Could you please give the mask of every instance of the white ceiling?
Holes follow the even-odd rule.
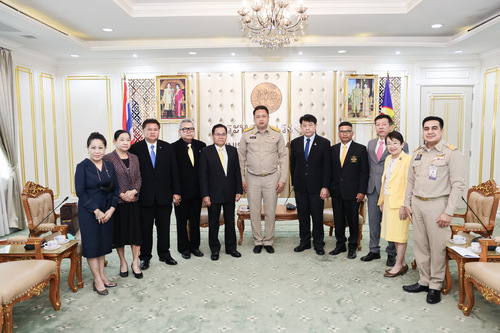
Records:
[[[269,50],[251,43],[241,31],[237,11],[241,6],[241,1],[177,0],[173,1],[141,0],[0,0],[0,46],[15,50],[32,50],[58,60],[70,59],[70,54],[78,54],[81,59],[130,59],[135,54],[140,59],[157,58],[182,58],[191,57],[225,59],[232,57],[284,60],[291,60],[303,57],[337,56],[341,57],[368,56],[392,58],[421,56],[472,57],[500,48],[500,6],[500,0],[302,0],[308,8],[309,19],[303,36],[298,42],[279,50]],[[431,29],[433,23],[441,23],[445,26],[440,29]],[[106,27],[113,28],[114,32],[106,33],[101,30]],[[489,19],[488,22],[470,31],[473,27]],[[348,51],[341,55],[336,52],[342,49]],[[197,55],[188,55],[188,51],[196,51]],[[453,54],[458,50],[462,50],[463,54]]]

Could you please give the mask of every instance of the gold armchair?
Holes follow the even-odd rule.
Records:
[[[500,237],[495,237],[495,239],[478,239],[481,246],[481,255],[478,262],[470,262],[465,264],[464,287],[466,295],[466,303],[462,310],[465,316],[469,316],[475,301],[473,286],[473,284],[486,300],[494,302],[500,306],[500,255],[492,255],[488,256],[488,246],[496,246],[500,245]],[[487,262],[489,261],[497,261],[495,262]]]
[[[488,238],[488,231],[491,236],[494,230],[496,215],[500,198],[500,192],[494,180],[489,180],[485,182],[473,187],[468,190],[467,199],[468,204],[477,215],[486,227],[486,229],[483,227],[469,207],[464,214],[454,214],[454,217],[462,218],[464,221],[464,225],[450,225],[452,232],[452,236],[456,234],[460,231],[467,233],[472,232]]]
[[[37,227],[36,227],[54,208],[54,199],[52,190],[35,183],[28,181],[25,185],[21,196],[30,232],[34,236],[36,237],[49,231],[53,233],[58,232],[66,236],[68,226],[64,225],[57,225],[56,221],[59,215],[54,212],[42,223]]]

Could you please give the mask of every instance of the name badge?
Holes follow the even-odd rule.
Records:
[[[255,139],[258,137],[254,136],[250,136],[249,139]]]
[[[429,171],[429,179],[432,180],[436,180],[437,176],[437,168],[434,166],[430,166]]]
[[[358,159],[357,160],[357,156],[351,156],[351,160],[350,158],[351,163],[357,163]]]

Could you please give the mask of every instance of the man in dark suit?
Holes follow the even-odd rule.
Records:
[[[381,179],[383,174],[386,157],[390,155],[385,146],[385,138],[389,132],[393,131],[393,120],[389,115],[381,114],[375,118],[375,127],[378,137],[369,141],[367,145],[367,150],[370,172],[367,192],[370,239],[369,246],[370,252],[365,256],[361,257],[361,261],[371,261],[375,259],[380,259],[380,241],[382,214],[378,205],[378,202],[381,190]],[[394,242],[389,242],[386,249],[387,255],[387,266],[394,266],[396,257],[396,250]],[[403,147],[403,152],[408,153],[408,146],[406,142]]]
[[[182,200],[179,205],[175,206],[175,212],[177,223],[177,243],[178,250],[184,259],[190,259],[191,253],[198,257],[202,257],[203,255],[199,248],[200,244],[200,221],[201,205],[202,201],[199,190],[199,160],[200,152],[206,145],[204,142],[194,139],[195,129],[193,120],[189,119],[182,119],[179,124],[179,131],[180,139],[172,144],[176,154],[181,185],[181,192]],[[189,238],[188,235],[188,227],[189,229]]]
[[[299,119],[301,130],[304,135],[292,140],[290,147],[290,165],[292,186],[294,187],[299,223],[300,245],[294,248],[294,252],[300,252],[311,248],[311,239],[310,220],[311,216],[313,226],[312,233],[314,249],[318,255],[324,255],[324,236],[323,217],[324,201],[329,195],[328,189],[330,182],[331,170],[330,141],[316,134],[317,121],[316,117],[310,114],[306,114]]]
[[[172,146],[166,142],[159,140],[160,123],[155,119],[146,119],[142,124],[144,139],[132,145],[129,151],[138,157],[140,165],[142,184],[139,196],[139,203],[143,244],[140,252],[141,270],[148,269],[152,257],[153,233],[153,223],[157,229],[157,252],[160,260],[170,265],[178,264],[170,255],[170,219],[172,208],[172,200],[177,206],[181,199],[181,188],[175,152]]]
[[[215,261],[219,259],[219,253],[221,245],[218,239],[220,209],[223,209],[225,229],[225,247],[226,253],[234,257],[241,257],[241,255],[236,249],[235,214],[235,202],[239,201],[243,192],[242,182],[237,149],[229,145],[225,145],[227,137],[227,127],[221,124],[217,124],[212,129],[212,137],[214,144],[206,147],[201,151],[200,162],[200,192],[204,202],[208,208],[209,222],[209,244],[211,252],[211,259]]]
[[[341,142],[331,147],[332,167],[332,180],[330,190],[333,201],[333,207],[335,226],[336,248],[329,253],[331,255],[337,255],[342,252],[346,252],[345,222],[347,221],[349,228],[348,251],[348,258],[352,259],[356,258],[356,252],[359,228],[358,212],[359,208],[359,204],[363,199],[366,193],[368,181],[369,171],[367,153],[365,146],[352,141],[353,133],[352,124],[348,122],[341,122],[339,125],[339,137]]]

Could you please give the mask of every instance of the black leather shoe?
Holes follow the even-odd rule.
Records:
[[[141,260],[140,263],[140,269],[143,270],[147,270],[150,266],[150,261],[148,260]]]
[[[356,257],[356,250],[349,250],[348,253],[347,258],[350,259],[355,259]]]
[[[128,277],[129,273],[128,270],[124,272],[119,271],[121,272],[119,272],[120,277],[124,278]]]
[[[194,256],[198,257],[202,257],[204,256],[203,252],[202,252],[198,249],[193,250],[191,251]]]
[[[176,262],[173,258],[169,257],[167,258],[160,258],[161,263],[162,262],[164,262],[168,265],[177,265],[177,260]]]
[[[316,253],[316,254],[320,255],[324,255],[325,253],[324,249],[322,248],[320,249],[315,249]]]
[[[186,259],[190,259],[191,255],[189,251],[184,252],[182,254],[182,258]]]
[[[109,294],[108,290],[106,288],[103,290],[98,290],[95,285],[95,281],[93,284],[93,290],[99,295],[104,296]]]
[[[309,244],[307,245],[300,245],[294,248],[294,252],[302,252],[307,249],[311,249],[311,245]]]
[[[256,254],[261,253],[263,246],[261,245],[256,245],[253,250],[254,253]]]
[[[233,257],[237,258],[241,257],[241,253],[235,250],[231,251],[226,251],[226,254],[231,255]]]
[[[396,260],[396,256],[390,255],[389,254],[387,260],[386,265],[391,267],[395,265]]]
[[[216,261],[219,259],[219,252],[215,252],[211,254],[211,260]]]
[[[336,248],[328,253],[331,255],[337,255],[343,252],[346,252],[347,251],[345,247],[336,247]]]
[[[381,258],[380,253],[375,253],[370,251],[367,255],[360,258],[361,261],[367,262],[371,261],[375,259],[379,259]]]
[[[441,300],[441,294],[440,290],[430,289],[429,290],[426,299],[427,303],[431,304],[435,304],[440,302]]]
[[[267,253],[270,253],[271,254],[275,252],[274,248],[270,245],[264,246],[265,250],[266,248]]]
[[[407,285],[403,286],[403,290],[407,292],[411,293],[428,292],[430,287],[421,285],[418,282],[412,285]]]
[[[143,273],[142,272],[138,273],[135,272],[131,264],[131,269],[135,277],[135,278],[140,279],[144,278],[143,277]]]

